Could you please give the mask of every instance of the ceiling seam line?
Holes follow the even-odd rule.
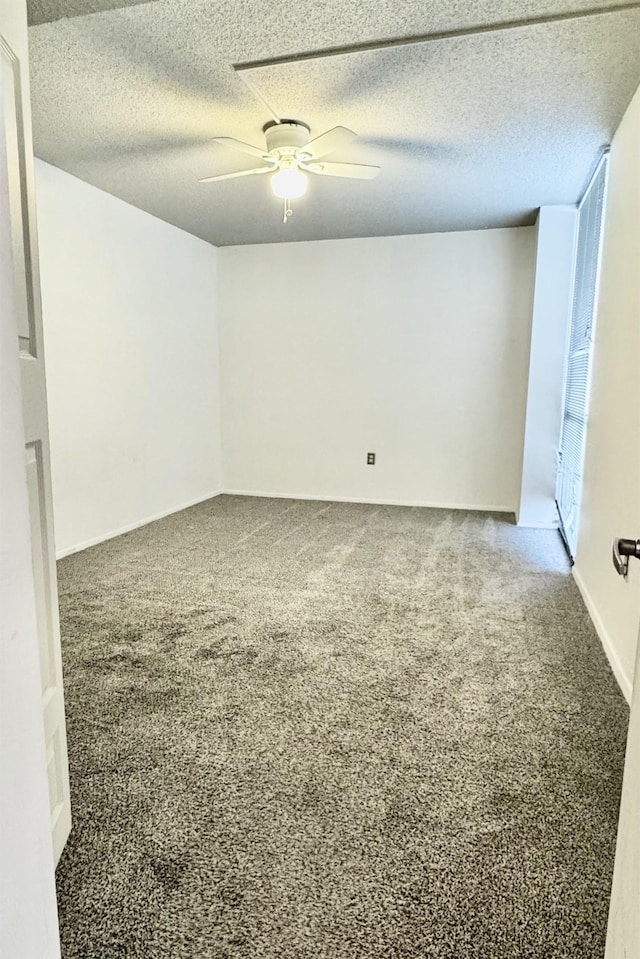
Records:
[[[442,31],[418,35],[363,42],[350,45],[338,46],[264,59],[234,63],[232,67],[236,73],[241,74],[249,70],[359,53],[373,52],[401,47],[482,35],[519,29],[524,29],[551,24],[569,22],[622,13],[640,9],[640,0],[635,2],[585,10],[518,20],[502,21],[489,24]]]

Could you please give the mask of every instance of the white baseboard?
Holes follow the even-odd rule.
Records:
[[[108,533],[99,535],[74,546],[65,548],[56,552],[56,559],[60,559],[139,528],[178,512],[221,495],[222,491],[217,490],[170,508],[161,512],[122,527]]]
[[[515,516],[514,506],[485,505],[392,499],[336,496],[282,492],[264,492],[252,490],[225,489],[221,491],[226,495],[248,496],[266,498],[281,498],[295,500],[306,500],[322,502],[334,502],[357,503],[373,505],[384,505],[412,507],[464,510],[471,511],[508,513]]]
[[[630,705],[633,685],[632,680],[627,674],[621,662],[611,638],[601,618],[583,579],[574,565],[572,569],[573,576],[595,628],[604,650],[613,673],[628,704]]]

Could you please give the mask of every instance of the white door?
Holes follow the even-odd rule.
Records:
[[[44,719],[47,770],[54,855],[56,863],[69,834],[71,822],[57,593],[42,325],[40,304],[28,84],[25,0],[2,0],[0,11],[0,61],[2,100],[2,134],[1,138],[4,206],[9,213],[9,225],[4,217],[3,230],[9,227],[13,264],[13,305],[18,343],[25,444],[25,455],[40,662],[42,708]]]
[[[606,959],[633,959],[640,955],[640,682],[636,681],[633,689],[618,832],[615,864],[607,936]],[[638,641],[635,676],[640,678],[640,635]]]

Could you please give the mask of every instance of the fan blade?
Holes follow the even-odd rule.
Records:
[[[269,166],[253,169],[202,178],[197,182],[206,183],[225,180],[257,174],[263,174],[273,172],[278,166]]]
[[[270,156],[266,151],[252,145],[245,143],[234,138],[226,137],[214,137],[213,141],[229,148],[263,159]]]
[[[360,179],[371,179],[377,176],[380,170],[380,166],[347,163],[331,162],[315,163],[313,162],[309,164],[299,164],[303,169],[311,173],[330,176]]]
[[[303,152],[309,154],[314,160],[319,159],[329,154],[346,146],[358,137],[356,133],[344,127],[338,126],[328,131],[311,141],[303,148]]]

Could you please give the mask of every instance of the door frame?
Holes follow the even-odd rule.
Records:
[[[43,710],[37,612],[25,456],[25,426],[19,337],[24,304],[18,301],[25,284],[18,283],[15,263],[15,209],[9,187],[11,174],[7,145],[14,132],[19,138],[22,160],[19,172],[20,195],[33,197],[33,157],[29,109],[27,20],[25,0],[2,0],[0,7],[0,33],[4,66],[0,74],[0,121],[3,125],[0,146],[0,609],[0,831],[0,954],[17,959],[59,959],[60,955]],[[15,103],[16,112],[13,127],[6,123]],[[37,254],[34,237],[30,237],[30,254]],[[31,202],[28,214],[33,223],[35,208]]]
[[[7,298],[8,281],[13,282],[0,255],[0,540],[2,547],[0,554],[0,719],[0,901],[2,908],[0,954],[19,959],[56,959],[60,956],[43,719],[39,656],[25,465],[25,450],[16,326]]]

